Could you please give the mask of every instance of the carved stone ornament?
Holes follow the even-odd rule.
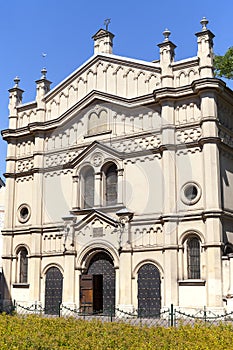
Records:
[[[100,152],[97,152],[92,156],[92,160],[91,161],[94,167],[99,167],[103,162],[103,156]]]

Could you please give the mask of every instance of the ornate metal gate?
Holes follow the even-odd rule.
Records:
[[[90,275],[98,276],[97,280],[100,281],[100,276],[102,276],[102,283],[93,284],[93,291],[94,295],[93,300],[99,300],[93,303],[93,311],[102,311],[98,309],[102,306],[104,313],[109,313],[114,310],[115,304],[115,271],[112,260],[108,254],[102,252],[94,255],[95,256],[91,259],[87,274]]]
[[[45,313],[48,314],[53,315],[57,315],[59,314],[59,310],[60,304],[62,301],[63,278],[62,274],[59,269],[55,267],[50,267],[52,268],[49,268],[46,274],[45,287]]]
[[[152,264],[149,263],[144,265],[139,269],[138,274],[138,307],[139,315],[143,317],[151,317],[151,316],[155,317],[160,315],[161,301],[161,287],[160,274],[158,269]]]

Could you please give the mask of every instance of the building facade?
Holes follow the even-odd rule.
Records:
[[[205,306],[215,310],[231,309],[233,274],[232,256],[233,248],[233,198],[232,194],[233,176],[233,92],[213,74],[213,34],[207,27],[208,21],[203,17],[200,32],[196,33],[197,41],[197,56],[175,62],[175,44],[169,40],[170,32],[165,29],[163,42],[159,46],[159,61],[148,62],[114,55],[112,51],[114,34],[102,28],[94,36],[94,55],[80,67],[52,90],[44,68],[41,77],[36,83],[36,100],[30,103],[22,104],[23,91],[19,86],[19,79],[15,78],[15,86],[9,90],[9,128],[1,133],[8,144],[6,179],[6,197],[7,206],[5,214],[3,258],[3,271],[6,282],[4,300],[14,300],[26,306],[36,301],[42,305],[47,313],[53,313],[59,303],[93,312],[106,311],[114,307],[127,311],[138,309],[145,313],[159,314],[161,310],[173,304],[181,308],[196,308]]]

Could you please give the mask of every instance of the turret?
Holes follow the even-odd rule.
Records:
[[[9,129],[16,129],[17,127],[17,106],[21,104],[22,102],[22,96],[24,91],[23,90],[19,88],[19,84],[20,80],[17,76],[14,80],[15,84],[13,88],[9,89],[9,106],[8,104],[9,112]]]
[[[200,22],[202,26],[202,31],[195,34],[197,36],[198,48],[198,55],[200,62],[199,61],[200,71],[200,76],[201,78],[205,78],[214,77],[214,75],[213,70],[214,72],[213,63],[213,41],[214,35],[211,31],[207,29],[208,20],[207,20],[204,16]]]
[[[94,41],[94,54],[103,53],[113,54],[112,53],[113,41],[114,35],[110,32],[109,31],[104,29],[101,29],[92,37]]]
[[[41,71],[42,75],[40,79],[36,81],[37,87],[36,97],[37,107],[37,121],[44,121],[45,106],[44,97],[50,90],[51,81],[47,80],[46,75],[47,71],[44,67]]]
[[[161,74],[162,86],[165,87],[172,87],[173,85],[173,76],[172,65],[171,65],[174,61],[175,51],[176,45],[169,40],[169,37],[171,33],[167,28],[163,33],[164,37],[164,41],[160,44],[157,45],[160,49],[160,60]]]

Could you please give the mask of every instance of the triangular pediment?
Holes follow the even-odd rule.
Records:
[[[84,161],[85,161],[86,164],[89,163],[96,168],[101,167],[102,164],[107,160],[111,159],[111,160],[115,159],[118,161],[123,159],[123,158],[122,154],[115,150],[107,146],[96,141],[92,143],[83,150],[78,156],[74,158],[71,162],[67,163],[67,167],[70,168],[74,168],[76,167]]]
[[[74,225],[75,231],[78,231],[83,229],[83,228],[88,226],[93,228],[97,230],[101,228],[105,229],[109,228],[113,229],[118,227],[118,224],[117,220],[110,216],[97,210],[93,209],[89,211],[87,215],[85,216]]]

